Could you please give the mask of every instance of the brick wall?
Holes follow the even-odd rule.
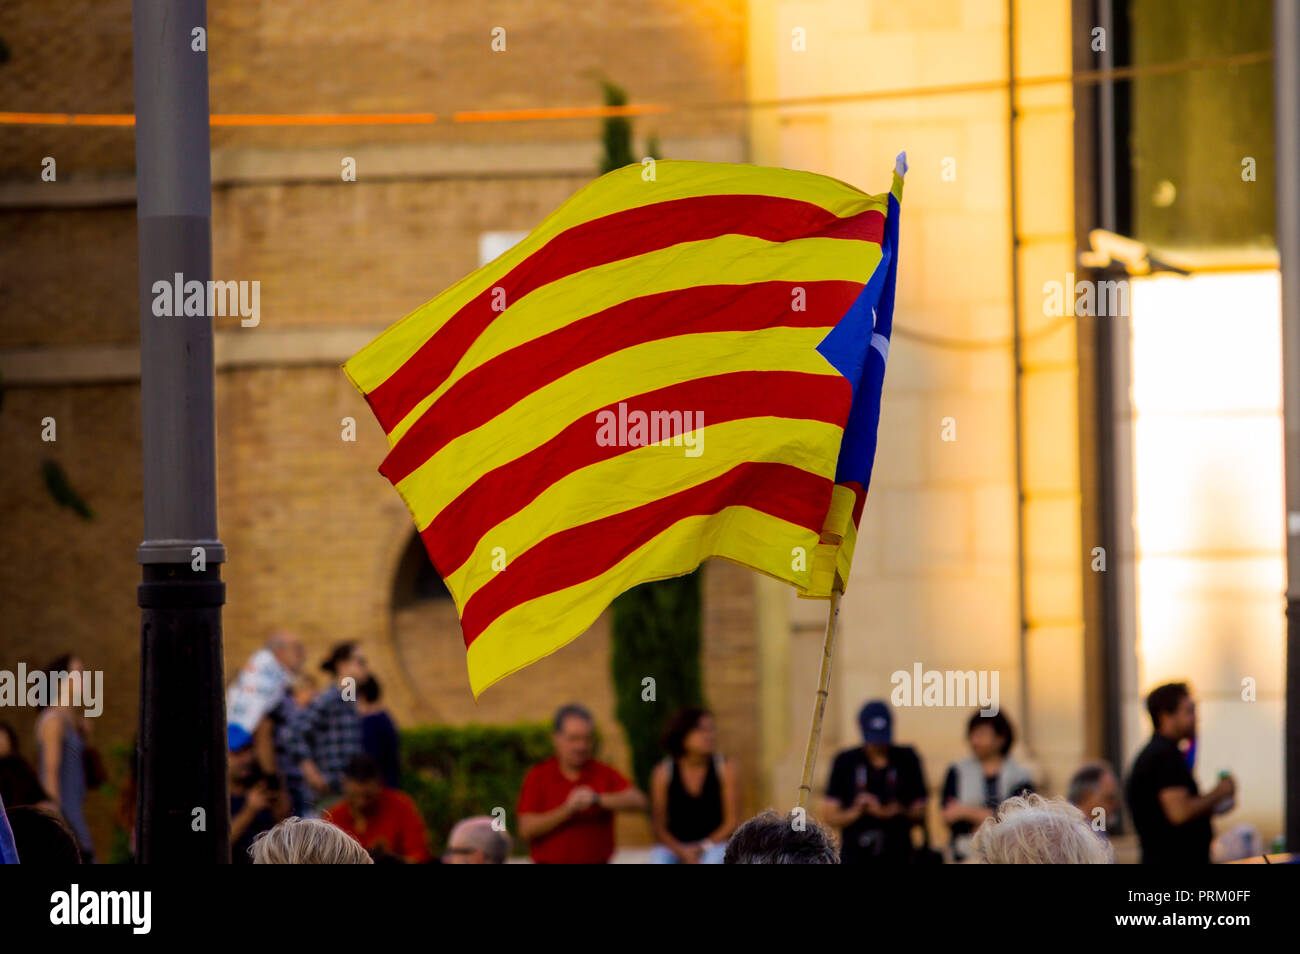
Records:
[[[612,714],[606,621],[555,656],[471,701],[455,621],[428,608],[392,614],[392,575],[413,530],[406,509],[376,468],[384,453],[384,438],[339,368],[272,365],[220,372],[216,388],[220,531],[227,548],[226,664],[232,673],[275,627],[300,630],[315,660],[336,639],[364,639],[399,722],[543,719],[578,686],[601,720],[610,760],[626,767],[626,747]],[[479,3],[346,0],[328,7],[229,0],[209,7],[211,105],[214,113],[420,111],[598,104],[601,74],[625,86],[634,101],[683,104],[737,100],[744,91],[744,3],[740,0],[598,0],[580,5],[509,0]],[[348,152],[382,144],[590,142],[592,175],[600,152],[597,120],[524,123],[214,130],[213,146],[242,163],[257,162],[258,185],[217,188],[213,201],[214,277],[262,282],[260,328],[218,323],[250,337],[265,329],[385,327],[476,267],[480,231],[530,229],[589,178],[520,170],[470,181],[413,177],[331,184],[277,181],[277,151],[311,147]],[[9,387],[0,410],[6,466],[0,473],[0,591],[6,611],[0,665],[36,664],[70,647],[106,674],[107,707],[97,727],[104,745],[129,742],[136,728],[140,495],[138,384]],[[29,190],[0,220],[0,349],[133,346],[137,333],[135,208],[130,204],[60,208],[66,184],[134,174],[132,130],[0,125],[0,185]],[[0,33],[13,57],[0,67],[0,104],[12,111],[122,113],[133,109],[130,0],[17,0],[0,6]],[[727,751],[739,757],[748,790],[755,767],[751,585],[747,571],[721,564],[706,574],[705,672]],[[638,145],[647,134],[743,138],[742,113],[682,111],[636,122]],[[42,484],[40,465],[46,455],[58,460],[97,514],[88,524],[54,505]],[[95,796],[88,812],[101,851],[108,849],[109,799]],[[58,443],[40,442],[40,419],[57,418]],[[507,53],[490,52],[491,27],[507,28]],[[40,183],[43,156],[58,160],[58,181]],[[33,712],[11,714],[29,748]],[[341,417],[356,417],[358,441],[340,440]],[[623,819],[622,837],[647,838],[645,824]]]
[[[436,112],[441,122],[420,127],[228,128],[214,130],[213,146],[313,146],[457,140],[487,142],[595,138],[597,125],[591,120],[477,124],[451,123],[451,113],[462,110],[599,105],[598,77],[605,76],[625,87],[634,102],[693,104],[738,100],[744,84],[744,0],[589,0],[580,4],[526,0],[392,0],[378,5],[368,0],[334,0],[326,11],[308,3],[226,0],[208,5],[210,104],[213,113]],[[0,8],[0,33],[11,50],[11,60],[0,67],[0,101],[6,110],[32,112],[128,113],[133,109],[130,0],[12,0]],[[0,127],[0,175],[37,177],[42,156],[55,156],[63,176],[132,171],[135,146],[130,128]],[[665,135],[740,133],[744,122],[740,110],[723,113],[681,112],[653,118],[641,129]],[[506,51],[491,51],[491,30],[506,28]]]
[[[140,540],[140,498],[139,390],[137,386],[89,386],[53,389],[6,389],[0,415],[0,447],[4,447],[5,465],[0,468],[0,605],[4,610],[0,631],[0,667],[13,672],[20,660],[30,667],[41,666],[64,652],[78,653],[87,669],[104,671],[104,709],[93,728],[95,743],[106,751],[114,744],[129,743],[135,733],[138,707],[139,621],[135,590],[140,577],[134,551]],[[54,503],[42,482],[41,463],[46,458],[57,461],[96,516],[88,522]],[[101,852],[107,852],[112,801],[105,793],[94,793],[86,811]],[[34,710],[0,709],[0,720],[11,721],[19,731],[24,754],[35,760]],[[55,417],[57,442],[41,442],[41,418]]]
[[[365,182],[330,185],[271,185],[223,189],[213,197],[214,274],[223,280],[260,280],[262,328],[370,325],[378,332],[478,267],[478,235],[488,230],[529,230],[591,178],[565,176],[552,178],[504,178],[468,181]],[[218,327],[239,327],[238,319],[218,320]],[[259,328],[246,328],[241,333],[255,335]]]
[[[14,211],[0,216],[0,348],[133,344],[138,341],[136,216],[134,206],[96,209]]]
[[[466,679],[463,644],[450,602],[392,612],[393,577],[414,529],[404,505],[374,467],[383,455],[383,439],[374,426],[359,427],[357,443],[341,440],[339,420],[366,413],[360,399],[336,368],[228,371],[217,377],[220,532],[229,554],[224,630],[227,672],[232,674],[274,629],[285,626],[302,633],[313,665],[339,639],[361,639],[396,717],[402,724],[531,721],[547,719],[557,705],[576,697],[595,711],[605,738],[605,757],[626,770],[629,763],[608,677],[608,622],[604,616],[590,632],[553,656],[495,686],[475,705]],[[140,487],[137,386],[11,389],[0,413],[0,434],[13,455],[0,477],[0,590],[7,613],[2,667],[13,670],[20,659],[35,666],[67,649],[80,653],[88,668],[105,670],[106,704],[96,732],[102,745],[128,743],[136,731],[139,619],[135,599]],[[724,748],[739,759],[748,793],[756,759],[754,630],[751,573],[718,561],[705,573],[704,664],[708,697],[717,709]],[[53,505],[41,482],[40,462],[45,455],[60,461],[97,516],[88,523]],[[101,849],[107,849],[108,800],[99,798],[91,812]],[[33,712],[9,711],[31,753]],[[636,842],[649,836],[645,823],[627,820],[620,837]],[[58,442],[39,441],[40,418],[56,417]]]

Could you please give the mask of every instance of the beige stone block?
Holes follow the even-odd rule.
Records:
[[[969,352],[937,346],[930,342],[908,338],[905,334],[897,338],[898,345],[891,344],[889,374],[899,386],[917,393],[924,392],[964,390],[970,375],[970,361]]]
[[[988,393],[999,394],[1009,392],[1014,385],[1014,362],[1011,347],[999,345],[995,347],[987,347],[967,352],[969,386],[972,392],[977,394]]]
[[[849,665],[867,666],[876,665],[892,670],[903,656],[914,651],[910,647],[924,627],[924,598],[928,589],[925,581],[900,575],[890,574],[851,578],[848,589],[841,603],[840,618],[840,633],[845,638],[836,652]],[[823,602],[820,621],[824,623],[826,612]]]
[[[998,287],[998,294],[972,304],[970,308],[970,319],[971,337],[979,346],[978,351],[999,350],[1008,355],[1012,354],[1012,316],[1009,281]]]
[[[1066,0],[1017,0],[1015,7],[1017,74],[1024,77],[1059,75],[1070,72],[1071,55],[1071,4]]]
[[[1084,276],[1075,264],[1074,243],[1067,238],[1031,238],[1023,241],[1019,251],[1019,268],[1022,335],[1026,338],[1026,358],[1032,355],[1035,360],[1050,360],[1051,354],[1033,350],[1042,347],[1032,340],[1048,328],[1060,325],[1064,319],[1073,314],[1076,297],[1075,286]]]
[[[1020,117],[1016,124],[1019,232],[1026,235],[1070,235],[1073,228],[1073,185],[1072,181],[1073,145],[1072,115],[1060,113],[1039,114],[1031,113]]]
[[[789,598],[786,604],[787,611],[791,627],[795,629],[815,628],[823,625],[826,617],[826,601],[813,599],[806,599],[798,597],[793,587],[787,587]],[[849,586],[855,585],[852,578]],[[858,558],[855,552],[855,565]]]
[[[944,125],[948,117],[921,124],[915,118],[903,123],[883,119],[874,103],[847,103],[827,108],[832,132],[830,145],[833,173],[835,177],[859,186],[868,193],[879,194],[889,190],[897,154],[901,151],[908,150],[909,168],[906,180],[910,187],[912,180],[912,133],[919,126]],[[907,209],[912,209],[912,191],[905,189],[904,204]]]
[[[961,212],[927,214],[920,239],[913,245],[921,260],[908,259],[905,244],[902,261],[924,273],[924,301],[929,303],[966,302],[988,295],[993,276],[1009,275],[1007,246],[997,240],[998,224],[989,225],[984,216]]]
[[[1031,625],[1055,625],[1067,620],[1082,622],[1082,571],[1079,567],[1059,569],[1054,561],[1047,566],[1037,567],[1031,559],[1026,578],[1026,596],[1027,612]]]
[[[894,336],[891,345],[891,360],[896,349],[904,349],[926,355],[931,349],[960,350],[947,347],[947,342],[968,340],[973,335],[972,326],[973,308],[967,303],[953,301],[937,305],[927,305],[902,298],[900,288],[900,297],[895,311]]]
[[[877,122],[864,129],[859,123],[844,129],[845,143],[856,155],[861,153],[860,147],[869,143],[897,142],[897,152],[906,149],[909,167],[906,179],[904,205],[904,223],[910,223],[912,216],[923,211],[953,211],[961,206],[961,158],[969,152],[967,135],[968,123],[957,117],[904,123]],[[945,168],[957,174],[955,179],[945,177]],[[856,136],[852,130],[862,130]],[[867,141],[859,144],[858,137]],[[950,158],[956,161],[945,164]]]
[[[974,557],[978,568],[992,572],[997,568],[1013,568],[1017,557],[1017,499],[1015,485],[1009,482],[975,486],[972,490],[974,513]]]
[[[1014,567],[1004,564],[999,571],[939,580],[927,587],[925,610],[926,654],[914,656],[932,668],[1013,668],[1018,655],[1016,581]]]
[[[1057,70],[1048,75],[1054,78],[1053,82],[1031,83],[1024,83],[1025,77],[1020,77],[1017,88],[1017,111],[1034,113],[1071,112],[1073,105],[1073,87],[1068,78],[1069,64],[1068,58]]]
[[[1024,480],[1026,492],[1077,493],[1079,484],[1077,412],[1077,373],[1072,369],[1044,369],[1030,372],[1022,377],[1022,425]]]
[[[883,485],[878,482],[878,464],[872,480],[872,489],[868,491],[868,498],[859,524],[851,577],[857,579],[874,577],[885,569],[888,556],[883,549],[883,514],[881,508],[873,503],[874,489]]]
[[[1031,568],[1071,570],[1078,568],[1083,557],[1080,540],[1080,505],[1078,496],[1042,496],[1027,498],[1024,504],[1026,560]]]
[[[883,538],[894,572],[940,572],[959,569],[968,565],[972,550],[971,536],[972,510],[969,495],[961,490],[887,490],[876,497],[884,512],[884,529]]]
[[[1043,329],[1040,333],[1022,338],[1022,364],[1032,374],[1045,365],[1054,370],[1061,365],[1073,366],[1077,363],[1078,321],[1092,322],[1098,319],[1086,318],[1078,319],[1063,317],[1056,320],[1054,324]]]
[[[989,235],[988,241],[1005,241],[1009,230],[1010,182],[1007,164],[1009,145],[1005,120],[1005,104],[1000,115],[990,100],[988,112],[971,116],[966,121],[966,151],[957,157],[957,176],[963,192],[962,206],[983,216],[987,228],[996,230]]]
[[[1006,24],[1006,4],[997,0],[963,0],[962,7],[962,22],[965,27],[972,29],[990,29],[1005,34]]]
[[[1014,473],[1014,425],[1010,393],[948,393],[935,394],[927,403],[929,436],[925,439],[927,480],[943,485],[966,485],[1011,479]],[[944,440],[949,418],[955,430],[955,440]]]
[[[986,689],[994,677],[1000,697],[1015,691],[1016,658],[1013,593],[1008,585],[997,588],[971,580],[949,578],[943,581],[914,581],[870,589],[873,598],[893,598],[923,609],[919,618],[912,608],[901,614],[887,610],[882,613],[887,619],[868,621],[865,634],[852,628],[846,631],[845,647],[835,660],[853,697],[844,704],[846,718],[853,716],[861,700],[874,697],[891,700],[895,686],[913,678],[918,663],[924,671],[986,672]],[[970,709],[954,700],[944,700],[949,707],[945,724],[964,723]],[[917,705],[897,710],[911,714],[923,711],[920,698],[911,700]],[[939,604],[948,604],[948,609],[935,613]],[[896,684],[894,674],[902,674]]]
[[[1006,75],[1006,55],[1005,32],[994,29],[970,30],[957,28],[954,19],[939,29],[914,33],[920,55],[919,80],[922,85],[933,86],[1002,80]]]
[[[921,4],[870,3],[869,25],[870,29],[883,32],[899,32],[911,35],[928,30],[951,30],[960,27],[965,10],[964,0],[937,0],[933,3]]]
[[[878,488],[916,487],[926,479],[926,444],[929,432],[927,424],[925,400],[902,389],[903,382],[894,373],[896,369],[891,368],[886,374],[875,459],[866,510],[874,510],[873,500]]]
[[[1036,753],[1075,754],[1082,761],[1085,739],[1083,626],[1032,627],[1027,634],[1031,729]]]

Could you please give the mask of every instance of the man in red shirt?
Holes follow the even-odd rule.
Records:
[[[382,772],[377,763],[371,756],[363,753],[352,757],[343,771],[343,799],[325,813],[329,821],[356,839],[377,860],[399,860],[411,863],[424,863],[430,860],[424,823],[412,799],[402,792],[384,786]]]
[[[614,811],[645,811],[647,798],[615,769],[592,758],[594,743],[594,721],[589,711],[574,703],[561,707],[555,715],[553,739],[556,756],[533,767],[525,778],[517,805],[519,834],[530,841],[530,854],[535,863],[570,864],[607,864],[614,851]]]

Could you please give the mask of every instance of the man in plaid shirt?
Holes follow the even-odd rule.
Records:
[[[365,658],[356,642],[345,642],[336,646],[321,667],[334,677],[334,683],[293,715],[287,736],[289,750],[314,794],[320,799],[340,791],[344,767],[353,756],[362,751],[361,718],[356,707],[357,687],[369,674]]]

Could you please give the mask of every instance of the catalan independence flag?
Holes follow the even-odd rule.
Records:
[[[460,614],[473,693],[562,647],[585,631],[618,594],[638,584],[689,573],[708,557],[724,557],[788,582],[804,596],[826,598],[847,580],[873,460],[893,307],[904,161],[900,154],[890,192],[872,196],[833,178],[785,169],[671,160],[617,169],[583,188],[514,247],[393,325],[346,363],[345,371],[367,400],[391,444],[380,470],[400,492]]]

